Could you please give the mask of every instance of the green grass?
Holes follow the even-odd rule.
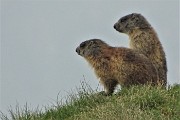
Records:
[[[38,110],[30,110],[26,104],[23,110],[21,110],[17,107],[15,111],[10,110],[11,117],[9,118],[5,115],[1,113],[1,120],[11,120],[9,119],[17,120],[180,120],[180,85],[176,85],[171,87],[167,90],[160,87],[142,86],[133,86],[127,89],[127,88],[122,90],[115,95],[109,96],[103,96],[95,92],[89,87],[82,87],[82,89],[78,91],[78,94],[73,94],[69,95],[66,103],[62,104],[57,100],[57,104],[50,108],[46,108],[45,112]]]

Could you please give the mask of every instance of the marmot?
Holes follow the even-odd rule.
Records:
[[[111,95],[113,92],[117,84],[119,84],[123,87],[129,87],[130,85],[145,84],[149,83],[156,86],[157,82],[158,76],[156,68],[154,66],[150,60],[145,56],[131,49],[123,47],[112,47],[107,44],[103,41],[99,39],[91,39],[81,43],[76,49],[76,51],[78,54],[86,59],[95,71],[96,76],[99,78],[105,89],[105,95]]]
[[[128,35],[130,39],[130,48],[135,50],[143,54],[148,58],[150,59],[150,60],[155,66],[158,71],[159,79],[159,83],[160,83],[164,86],[166,86],[167,82],[167,65],[166,60],[165,53],[157,35],[155,31],[151,25],[149,23],[141,14],[133,13],[120,18],[118,22],[114,24],[114,28],[118,31],[122,33],[124,33]]]

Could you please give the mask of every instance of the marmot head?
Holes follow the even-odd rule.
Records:
[[[107,46],[107,44],[101,40],[99,39],[89,39],[91,40],[87,40],[83,42],[76,48],[76,52],[81,56],[86,58],[89,57],[94,57],[98,55],[99,55],[100,51],[101,53],[101,49],[103,46]]]
[[[150,26],[150,25],[146,19],[140,14],[134,13],[127,15],[119,19],[117,23],[114,24],[114,29],[115,29],[120,32],[125,33],[129,34],[127,33],[131,32],[131,30],[141,28],[139,29],[149,28]]]

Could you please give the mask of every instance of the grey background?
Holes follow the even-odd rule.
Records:
[[[71,90],[74,91],[77,86],[80,86],[80,83],[84,78],[93,89],[97,88],[99,83],[92,70],[84,59],[75,53],[75,49],[82,41],[93,38],[99,38],[114,46],[124,46],[128,47],[128,36],[119,33],[113,29],[113,24],[121,17],[127,14],[134,12],[140,13],[144,15],[155,29],[158,34],[166,53],[168,65],[168,83],[170,84],[179,83],[179,4],[178,0],[165,0],[139,1],[103,0],[43,0],[1,0],[1,7],[1,72],[0,109],[1,111],[6,112],[10,106],[15,107],[18,102],[21,107],[27,102],[32,108],[39,106],[47,105],[55,102],[58,94],[59,93],[62,98],[68,94]]]

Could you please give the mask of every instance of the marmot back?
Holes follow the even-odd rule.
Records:
[[[82,42],[78,47],[77,46],[76,52],[80,55],[85,58],[94,69],[96,74],[100,79],[100,81],[103,85],[106,91],[106,95],[108,95],[112,94],[117,84],[119,84],[123,87],[125,86],[129,86],[139,84],[145,84],[149,83],[155,85],[157,84],[158,77],[156,68],[154,66],[148,58],[142,54],[140,54],[134,50],[122,47],[112,47],[107,44],[101,40],[99,39],[93,39]]]
[[[166,60],[165,53],[157,35],[155,31],[148,22],[141,14],[134,13],[125,16],[119,19],[119,20],[116,24],[115,22],[114,28],[118,31],[122,33],[124,33],[128,35],[130,39],[130,48],[135,50],[143,54],[150,59],[157,69],[158,71],[159,78],[159,82],[165,86],[167,83],[167,65]]]

